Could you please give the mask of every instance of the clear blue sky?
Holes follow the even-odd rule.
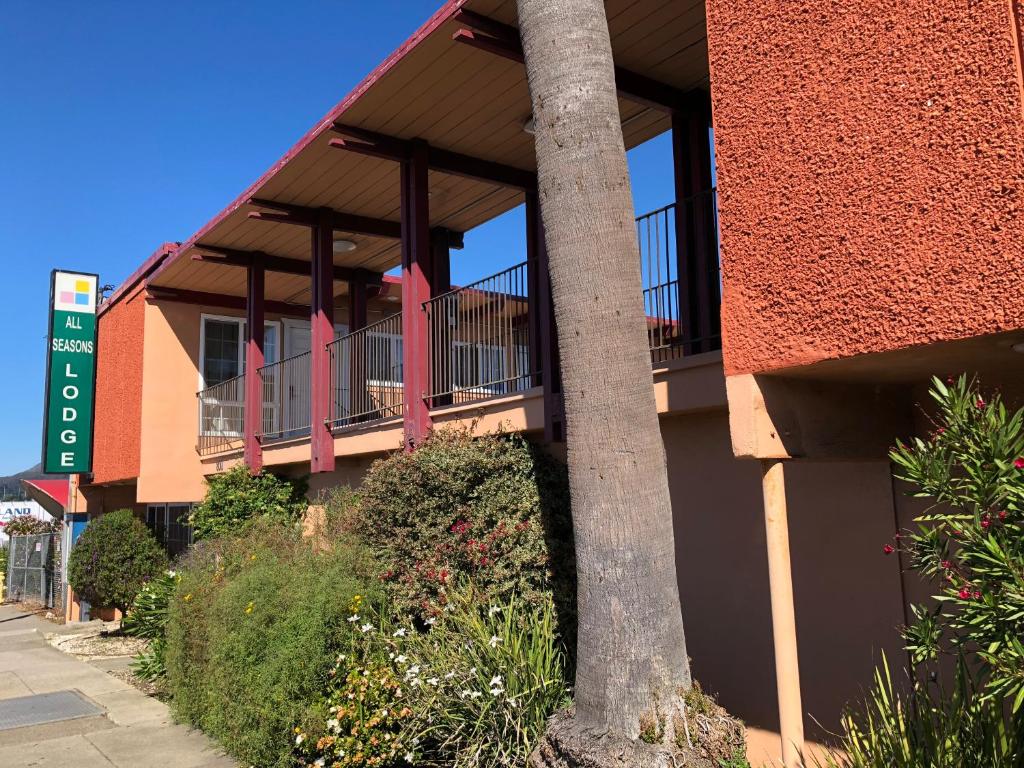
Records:
[[[118,284],[163,241],[185,240],[251,183],[440,5],[441,0],[378,0],[374,3],[252,0],[248,2],[180,0],[171,4],[67,0],[4,0],[0,30],[0,273],[4,371],[0,377],[0,476],[28,468],[39,461],[49,272],[53,266],[99,272],[102,282]],[[453,280],[464,283],[523,260],[522,211],[514,211],[467,236],[467,249],[453,257]],[[668,141],[664,136],[630,153],[637,210],[658,208],[672,200]]]

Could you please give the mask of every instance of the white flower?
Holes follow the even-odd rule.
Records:
[[[455,676],[455,672],[451,671],[444,676],[444,679],[449,680],[453,679]]]
[[[410,752],[407,752],[404,756],[405,761],[408,763],[412,764],[414,759],[414,755]]]
[[[359,621],[360,618],[358,614],[354,614],[348,618],[347,621],[351,623],[355,623],[355,622]]]
[[[405,637],[408,631],[404,628],[399,628],[393,633],[393,637]]]
[[[329,719],[326,723],[327,729],[335,733],[340,733],[340,724],[339,720],[335,719]]]
[[[503,693],[503,689],[499,688],[493,688],[489,691],[493,697],[497,697]]]
[[[491,606],[488,610],[488,616],[493,617],[494,615],[502,610],[500,606]]]
[[[418,675],[420,671],[420,667],[418,665],[414,665],[410,667],[407,674],[413,676]]]
[[[364,623],[360,628],[363,633],[367,633],[373,629],[372,625],[368,623]]]
[[[302,744],[302,743],[305,739],[306,738],[304,734],[300,734],[296,736],[295,743],[297,746]]]
[[[469,670],[469,674],[472,675],[476,674],[477,670],[478,669],[474,666]]]
[[[318,767],[318,768],[322,768],[326,765],[326,761],[325,758],[321,757],[315,761],[314,765]]]
[[[499,637],[493,634],[488,642],[488,643],[491,648],[496,648],[500,641]]]
[[[436,621],[437,621],[435,617],[431,616],[425,620],[425,623],[429,626],[433,627],[436,623]]]
[[[483,694],[478,691],[474,691],[470,693],[470,698],[475,699],[481,697],[482,695]]]
[[[395,659],[396,662],[400,664],[404,664],[408,661],[407,657],[403,654],[399,654]]]
[[[472,692],[468,690],[464,690],[459,693],[460,699],[464,699],[468,696],[472,696]]]
[[[440,682],[438,678],[436,677],[432,677],[427,679],[427,683],[432,686],[437,686]]]
[[[489,683],[490,687],[500,687],[502,684],[502,677],[499,675],[495,675]]]

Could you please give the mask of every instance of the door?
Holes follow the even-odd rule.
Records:
[[[308,428],[310,417],[310,371],[309,356],[296,358],[309,352],[311,347],[311,332],[309,323],[301,321],[287,321],[285,328],[284,351],[286,360],[281,371],[283,398],[282,428],[283,436],[294,436],[299,432]]]

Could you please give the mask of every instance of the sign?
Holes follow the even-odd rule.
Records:
[[[54,270],[51,274],[51,299],[43,446],[43,471],[49,473],[89,473],[92,467],[92,441],[96,363],[96,323],[97,275]]]

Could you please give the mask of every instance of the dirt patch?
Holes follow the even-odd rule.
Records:
[[[115,623],[111,623],[109,627],[98,628],[87,632],[72,634],[48,634],[45,639],[57,649],[84,660],[120,657],[134,657],[148,648],[148,640],[121,635]]]
[[[106,670],[107,674],[125,682],[147,695],[162,701],[167,701],[171,698],[161,685],[142,679],[137,676],[129,669],[115,669],[111,670]]]

